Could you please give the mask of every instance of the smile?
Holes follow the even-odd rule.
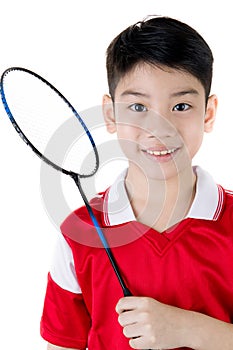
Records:
[[[177,149],[178,148],[174,148],[169,150],[155,151],[149,150],[145,150],[145,152],[151,155],[159,156],[163,156],[165,155],[174,153]]]

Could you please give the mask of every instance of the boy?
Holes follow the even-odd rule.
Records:
[[[101,224],[107,234],[124,280],[134,296],[122,298],[122,292],[105,252],[96,242],[86,245],[79,243],[78,235],[87,235],[92,228],[89,216],[85,208],[81,208],[69,216],[61,226],[62,234],[53,267],[50,272],[41,325],[41,335],[49,342],[48,349],[76,349],[103,350],[188,348],[203,350],[233,350],[233,258],[233,195],[216,184],[211,176],[199,167],[192,167],[192,159],[200,148],[204,132],[211,132],[214,123],[217,101],[216,95],[210,95],[213,57],[208,45],[197,32],[182,22],[167,17],[155,17],[138,23],[128,28],[113,40],[107,51],[107,69],[110,94],[103,97],[103,111],[107,128],[110,133],[116,132],[121,146],[129,161],[128,168],[107,191],[93,200],[92,205]]]

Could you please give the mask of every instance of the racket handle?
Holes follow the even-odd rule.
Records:
[[[129,289],[126,287],[123,289],[124,297],[133,296]],[[152,349],[148,349],[146,350],[150,350]]]
[[[133,296],[133,295],[127,287],[124,287],[123,290],[124,297]]]

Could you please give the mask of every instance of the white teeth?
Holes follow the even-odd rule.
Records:
[[[174,152],[175,152],[176,148],[174,148],[170,150],[156,151],[147,150],[146,152],[151,155],[159,156],[164,155],[170,154]]]

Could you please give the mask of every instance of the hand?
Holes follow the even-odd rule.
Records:
[[[187,314],[191,311],[186,311],[175,307],[160,303],[154,299],[146,297],[126,297],[119,300],[118,304],[116,306],[116,310],[119,315],[118,320],[123,329],[123,334],[130,339],[129,342],[130,346],[134,349],[171,349],[188,346],[185,339],[187,331],[187,324],[186,320]]]

